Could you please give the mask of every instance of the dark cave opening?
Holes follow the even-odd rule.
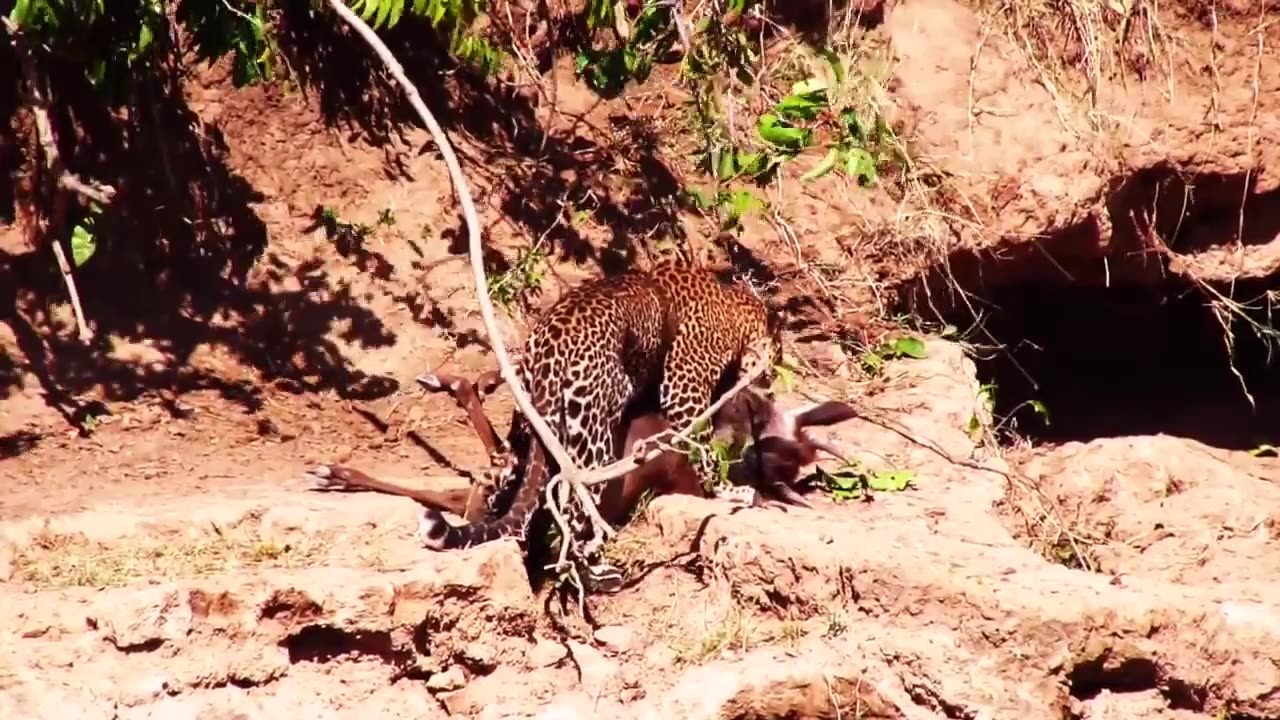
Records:
[[[1260,337],[1244,320],[1233,318],[1234,355],[1229,357],[1222,327],[1204,290],[1187,282],[1170,280],[1157,286],[1139,285],[1105,287],[1020,284],[986,291],[977,325],[971,312],[951,311],[944,319],[969,332],[965,338],[978,347],[973,354],[980,382],[994,384],[995,418],[1012,418],[1016,432],[1034,443],[1057,443],[1107,437],[1165,434],[1194,439],[1222,449],[1249,450],[1265,443],[1280,445],[1280,347]],[[1261,297],[1270,288],[1236,286],[1232,295],[1239,300]],[[1029,402],[1040,401],[1047,410],[1048,423]],[[1256,404],[1252,408],[1241,386],[1242,376]],[[1251,315],[1259,323],[1269,323],[1264,311]]]

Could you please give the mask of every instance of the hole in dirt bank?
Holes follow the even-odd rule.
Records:
[[[1204,710],[1208,695],[1204,688],[1191,685],[1179,679],[1167,677],[1155,662],[1146,658],[1128,658],[1118,661],[1107,652],[1095,659],[1077,664],[1068,675],[1069,691],[1072,697],[1082,700],[1090,700],[1101,694],[1104,690],[1114,693],[1135,693],[1155,689],[1164,697],[1170,709],[1200,712]]]
[[[1223,329],[1204,291],[1181,281],[1156,284],[1103,287],[1057,287],[1047,284],[1019,284],[988,291],[980,303],[973,302],[982,317],[977,322],[967,309],[943,313],[943,319],[959,328],[967,340],[979,346],[973,353],[980,383],[993,387],[996,419],[1011,418],[1009,428],[1034,443],[1053,443],[1109,437],[1164,434],[1194,439],[1218,448],[1244,450],[1280,440],[1280,381],[1278,348],[1239,318],[1229,324],[1234,337],[1234,358],[1228,354]],[[1261,297],[1271,287],[1236,285],[1235,298]],[[1241,389],[1242,377],[1257,406],[1252,408]],[[1041,403],[1049,416],[1047,424],[1032,402]]]
[[[325,663],[344,656],[354,656],[371,658],[399,666],[408,664],[412,659],[412,649],[398,647],[390,633],[381,631],[347,631],[327,625],[311,625],[287,637],[282,643],[288,652],[290,663],[306,662]]]
[[[1191,173],[1168,163],[1156,163],[1114,178],[1106,187],[1105,216],[1090,214],[1077,223],[1031,238],[1021,237],[979,249],[958,250],[899,288],[902,309],[955,325],[979,349],[975,354],[979,380],[993,387],[996,419],[1036,444],[1110,437],[1163,434],[1189,438],[1223,449],[1251,449],[1280,441],[1280,389],[1276,367],[1280,349],[1270,306],[1279,298],[1280,275],[1216,284],[1211,290],[1250,307],[1248,319],[1234,313],[1214,314],[1225,305],[1209,290],[1170,270],[1171,257],[1269,243],[1280,239],[1280,190],[1258,191],[1257,173]],[[955,288],[963,288],[970,298],[965,303]],[[1047,409],[1048,424],[1038,410]]]
[[[1158,236],[1173,253],[1190,255],[1237,242],[1246,246],[1270,243],[1280,236],[1280,189],[1256,192],[1258,173],[1185,173],[1168,164],[1161,163],[1134,172],[1113,185],[1107,203],[1116,236],[1112,241],[1126,247],[1139,245],[1138,237]]]

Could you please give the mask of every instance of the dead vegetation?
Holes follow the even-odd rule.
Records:
[[[13,559],[13,582],[26,583],[37,591],[70,587],[107,588],[149,582],[161,582],[231,573],[314,566],[322,562],[332,549],[322,536],[304,535],[293,541],[283,541],[255,532],[228,530],[197,537],[154,538],[120,544],[97,543],[68,535],[46,534],[38,536]]]

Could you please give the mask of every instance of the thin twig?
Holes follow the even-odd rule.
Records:
[[[87,323],[71,267],[60,241],[60,233],[65,224],[65,199],[59,194],[63,191],[74,192],[100,204],[110,204],[116,191],[110,186],[85,182],[66,169],[59,152],[48,108],[48,95],[44,80],[37,67],[34,55],[22,36],[20,28],[8,17],[0,17],[18,57],[28,89],[28,94],[47,176],[53,180],[55,195],[50,237],[52,249],[71,301],[79,339],[84,342],[92,338],[93,334]]]

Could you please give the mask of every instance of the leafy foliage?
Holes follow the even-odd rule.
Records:
[[[741,461],[747,446],[745,439],[739,438],[731,440],[716,437],[711,439],[704,445],[689,443],[686,455],[692,467],[700,469],[704,488],[707,492],[730,484],[729,474],[733,465]]]
[[[681,77],[691,91],[696,128],[702,142],[694,161],[713,183],[709,189],[689,189],[692,205],[717,217],[721,230],[738,230],[745,215],[768,210],[768,203],[750,189],[731,187],[738,180],[761,186],[775,180],[778,168],[811,150],[822,150],[821,157],[800,179],[813,181],[837,169],[865,188],[876,184],[881,166],[899,159],[893,132],[878,114],[861,112],[844,99],[849,78],[845,63],[829,48],[816,48],[828,68],[824,73],[794,83],[789,94],[765,110],[754,113],[751,137],[734,137],[726,105],[734,85],[758,88],[768,84],[768,78],[759,78],[762,5],[756,0],[722,0],[698,7],[707,8],[685,33],[688,41],[681,63]],[[657,60],[668,53],[681,33],[676,25],[680,21],[662,0],[647,0],[634,18],[621,17],[613,0],[589,0],[585,19],[588,30],[600,31],[612,28],[619,41],[610,48],[586,47],[577,52],[577,72],[593,90],[605,97],[619,93],[628,82],[646,80]]]
[[[603,96],[615,95],[622,90],[628,78],[642,81],[647,78],[653,66],[654,58],[669,51],[675,40],[669,4],[662,0],[647,0],[631,28],[629,36],[620,47],[603,49],[583,48],[575,56],[575,68],[577,73],[595,92]],[[588,4],[587,19],[588,26],[594,29],[614,21],[613,5],[607,0],[593,0]]]
[[[545,250],[539,247],[521,249],[508,270],[500,274],[488,276],[488,294],[494,303],[510,311],[517,302],[524,300],[528,295],[539,291],[545,278],[545,265],[547,254]]]
[[[233,82],[238,86],[253,84],[273,77],[271,59],[274,48],[267,36],[266,6],[262,3],[255,3],[250,14],[233,6],[228,2],[211,2],[207,0],[182,0],[177,7],[177,19],[192,33],[196,47],[198,60],[212,63],[230,53],[233,57]]]
[[[351,0],[350,7],[375,29],[394,27],[399,23],[407,8],[411,15],[428,20],[433,27],[448,32],[450,53],[460,60],[470,63],[486,75],[492,75],[500,70],[505,59],[505,53],[483,38],[469,32],[470,28],[486,10],[486,0],[412,0],[412,4],[407,4],[406,0]]]
[[[818,469],[819,484],[837,500],[847,500],[864,499],[874,492],[902,492],[916,485],[916,474],[909,470],[897,470],[871,471],[854,460],[831,473]]]
[[[81,266],[91,258],[97,249],[97,239],[95,231],[95,224],[102,209],[96,203],[92,203],[89,214],[79,223],[73,227],[71,238],[71,247],[73,264],[77,267]]]
[[[141,0],[107,3],[103,0],[18,0],[7,17],[22,31],[64,56],[86,58],[83,64],[87,78],[111,97],[119,93],[132,74],[145,69],[164,53],[172,50],[170,27],[162,0]],[[213,62],[229,54],[233,55],[233,80],[239,86],[272,78],[271,58],[275,50],[268,33],[267,4],[257,2],[241,10],[229,0],[181,0],[176,6],[175,19],[190,36],[198,61]]]
[[[877,346],[863,351],[859,356],[859,363],[864,373],[869,376],[877,376],[882,372],[884,364],[888,361],[907,357],[915,359],[925,359],[928,355],[924,341],[917,337],[907,335],[883,342]]]

